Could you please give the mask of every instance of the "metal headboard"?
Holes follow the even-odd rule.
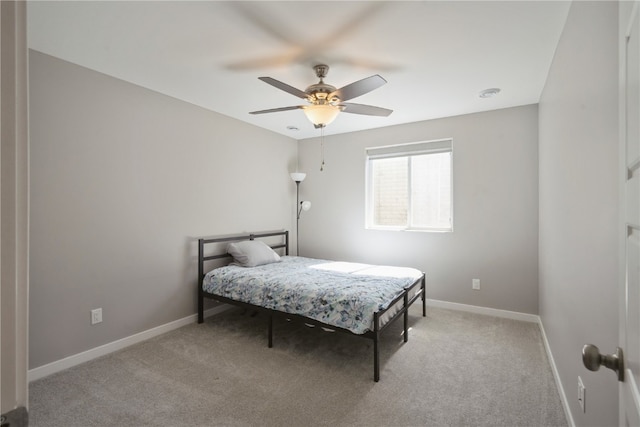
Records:
[[[210,244],[251,240],[281,236],[285,242],[269,245],[273,250],[284,248],[285,255],[289,255],[289,231],[285,230],[284,231],[266,232],[232,235],[218,237],[202,238],[198,239],[198,290],[199,306],[202,305],[203,296],[202,283],[205,275],[204,264],[207,261],[219,259],[229,258],[232,256],[225,252],[217,254],[205,256],[205,245]]]

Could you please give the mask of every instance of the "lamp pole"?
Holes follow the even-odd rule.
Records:
[[[299,186],[301,182],[305,179],[306,175],[307,174],[299,172],[295,172],[290,174],[291,178],[296,184],[296,255],[299,256],[299,237],[298,239],[299,231],[299,221],[300,217],[301,209],[299,198]]]
[[[300,211],[299,207],[300,203],[299,200],[299,186],[301,181],[295,181],[296,183],[296,195],[297,193],[296,202],[296,255],[299,256],[299,227]]]

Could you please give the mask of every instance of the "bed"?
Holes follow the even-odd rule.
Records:
[[[403,318],[403,341],[408,342],[408,309],[416,301],[422,299],[422,315],[426,317],[425,284],[425,274],[413,268],[383,266],[316,259],[289,255],[289,231],[259,233],[200,238],[198,254],[198,323],[204,322],[204,300],[210,299],[266,313],[268,321],[268,346],[273,347],[273,317],[279,316],[330,332],[338,331],[373,340],[373,355],[374,381],[378,382],[380,378],[379,342],[381,333],[398,319]],[[216,264],[215,268],[209,268],[208,264]]]

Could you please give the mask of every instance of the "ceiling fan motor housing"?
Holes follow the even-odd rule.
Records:
[[[320,80],[319,83],[308,86],[305,91],[309,96],[309,102],[314,103],[319,103],[321,104],[331,102],[339,102],[339,98],[335,96],[328,100],[328,95],[336,91],[335,87],[329,84],[325,84],[323,80],[326,76],[330,66],[323,64],[318,64],[313,67],[317,76]]]
[[[340,101],[334,96],[332,100],[327,99],[328,95],[336,91],[336,88],[333,86],[321,82],[319,83],[308,86],[305,91],[310,97],[312,101],[328,101],[326,102],[335,101]]]

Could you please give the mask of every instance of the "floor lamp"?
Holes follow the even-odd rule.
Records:
[[[305,173],[296,172],[290,174],[291,178],[296,184],[296,255],[299,256],[299,221],[302,210],[306,211],[310,209],[311,205],[311,201],[299,201],[299,186],[301,182],[305,179],[306,175]]]

